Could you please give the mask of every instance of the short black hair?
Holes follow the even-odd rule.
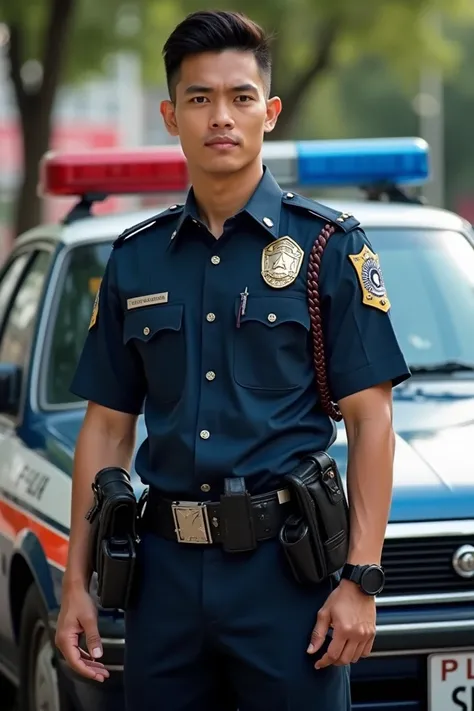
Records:
[[[272,61],[271,63],[270,39],[261,27],[242,13],[227,11],[217,11],[205,10],[189,14],[173,31],[167,40],[163,48],[163,53],[168,90],[171,98],[175,97],[175,90],[182,62],[186,57],[207,52],[221,52],[227,50],[238,50],[253,53],[257,62],[264,83],[267,96],[270,92]]]

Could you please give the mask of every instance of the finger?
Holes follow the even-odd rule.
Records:
[[[334,634],[334,637],[329,645],[326,653],[316,662],[315,667],[317,669],[321,669],[336,663],[340,657],[345,646],[347,640],[345,636],[341,634]]]
[[[91,655],[86,651],[80,647],[79,648],[80,654],[84,661],[89,661],[93,663],[93,665],[98,667],[99,668],[104,668],[104,664],[101,662],[92,659]]]
[[[372,635],[368,641],[364,644],[363,651],[361,655],[361,657],[365,658],[369,656],[370,656],[373,646],[375,639],[375,635]]]
[[[354,664],[358,663],[362,656],[364,649],[366,645],[365,641],[358,644],[356,649],[353,655],[352,659],[350,663]]]
[[[310,643],[307,649],[308,654],[313,654],[320,649],[325,640],[329,630],[330,624],[330,613],[326,608],[322,607],[319,611],[317,617],[317,621],[311,635]]]
[[[84,659],[82,656],[79,648],[71,638],[66,640],[61,640],[58,646],[69,666],[77,673],[81,676],[93,680],[102,681],[110,675],[106,669],[97,668],[92,666],[92,661]],[[77,638],[77,634],[73,636]]]
[[[87,666],[94,669],[101,670],[105,670],[105,665],[101,662],[89,659],[82,659],[83,663]]]
[[[83,625],[87,648],[90,655],[93,659],[97,659],[101,657],[103,653],[102,642],[99,634],[96,617],[92,616],[92,615],[83,621]]]
[[[360,642],[356,640],[348,640],[348,641],[343,649],[341,654],[339,658],[335,663],[336,666],[346,666],[352,663],[355,656],[360,645]]]

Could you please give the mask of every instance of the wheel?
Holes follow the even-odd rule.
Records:
[[[70,699],[60,687],[56,661],[56,653],[48,626],[47,615],[43,602],[34,583],[28,590],[22,612],[20,632],[20,685],[18,693],[18,701],[19,711],[76,711]]]

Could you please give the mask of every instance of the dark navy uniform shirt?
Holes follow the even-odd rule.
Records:
[[[410,375],[393,330],[381,270],[369,242],[355,218],[341,214],[299,195],[282,192],[267,168],[247,206],[225,223],[223,235],[216,240],[199,218],[191,189],[183,206],[173,206],[147,223],[125,232],[115,243],[103,279],[87,337],[71,390],[80,397],[126,413],[144,413],[148,435],[137,454],[136,469],[143,482],[157,487],[165,494],[193,500],[218,499],[226,476],[244,476],[250,493],[269,491],[281,485],[281,477],[295,466],[303,453],[327,448],[335,437],[335,425],[321,409],[315,381],[306,283],[308,259],[313,243],[328,221],[338,228],[327,244],[321,263],[320,288],[329,380],[334,401],[385,381],[397,384]]]

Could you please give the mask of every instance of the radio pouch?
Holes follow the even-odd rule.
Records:
[[[90,538],[90,569],[97,574],[97,593],[101,607],[125,610],[128,604],[135,570],[136,552],[136,545],[138,541],[137,528],[138,505],[127,470],[116,467],[109,467],[101,470],[96,474],[92,487],[94,494],[94,504],[85,517],[91,525]]]
[[[349,512],[341,477],[335,462],[326,452],[317,452],[306,456],[292,472],[284,477],[290,491],[293,504],[292,512],[282,526],[279,536],[281,544],[294,576],[299,583],[319,583],[342,568],[347,559],[349,538]]]

